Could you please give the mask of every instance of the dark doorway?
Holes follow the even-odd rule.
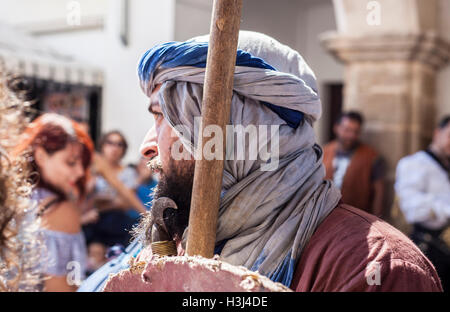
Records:
[[[78,84],[73,84],[63,83],[31,77],[14,77],[8,80],[8,87],[17,94],[23,100],[29,101],[33,104],[27,111],[31,120],[37,117],[44,112],[52,112],[67,116],[78,122],[82,122],[87,123],[91,137],[96,144],[98,141],[101,129],[101,122],[102,88],[99,86],[89,86]]]
[[[343,83],[327,83],[324,87],[326,94],[325,98],[326,98],[324,110],[328,111],[328,123],[327,137],[326,136],[327,142],[335,139],[335,136],[333,132],[333,126],[342,111],[343,103]]]

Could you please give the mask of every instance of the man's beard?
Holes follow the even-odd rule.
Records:
[[[188,225],[192,192],[195,163],[192,161],[184,161],[182,160],[176,161],[170,158],[167,168],[159,168],[160,178],[153,195],[153,201],[163,197],[167,197],[173,200],[177,204],[177,209],[167,208],[164,212],[164,218],[166,227],[169,235],[172,239],[179,240],[182,238],[185,229]],[[153,222],[152,223],[151,212],[141,219],[139,226],[134,230],[134,235],[144,239],[144,245],[148,245],[151,241],[150,239]]]

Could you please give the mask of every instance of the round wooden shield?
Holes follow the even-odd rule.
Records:
[[[212,259],[208,259],[198,256],[193,257],[187,256],[173,256],[169,257],[153,257],[148,261],[134,261],[129,268],[118,273],[110,276],[104,288],[105,292],[288,292],[292,290],[279,283],[275,283],[268,278],[257,273],[240,266],[235,266],[222,261],[217,257]]]

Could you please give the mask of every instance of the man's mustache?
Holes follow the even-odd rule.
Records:
[[[161,160],[159,156],[154,156],[153,158],[149,160],[146,164],[147,168],[153,172],[154,173],[160,172],[163,169]]]

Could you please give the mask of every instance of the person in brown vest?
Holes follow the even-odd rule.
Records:
[[[325,145],[323,161],[326,169],[326,179],[333,180],[336,186],[341,190],[343,202],[366,211],[380,217],[383,215],[384,182],[385,162],[373,148],[361,142],[360,137],[363,120],[363,116],[356,111],[343,112],[333,127],[336,139]]]

